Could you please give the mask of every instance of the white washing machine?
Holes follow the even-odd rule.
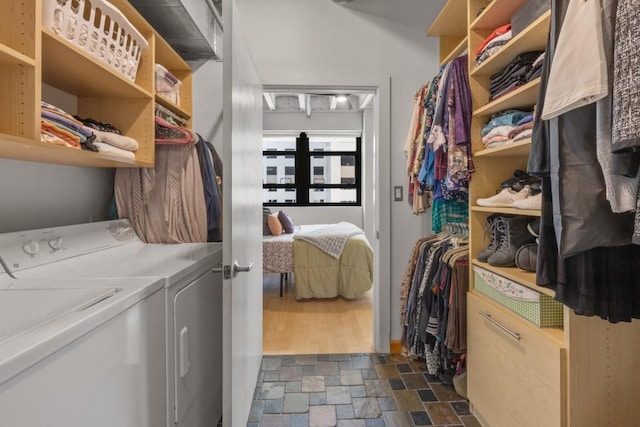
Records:
[[[75,279],[88,278],[101,278],[120,279],[123,283],[134,278],[160,278],[164,285],[164,321],[166,337],[166,417],[168,426],[192,427],[215,426],[222,415],[222,276],[218,271],[222,261],[222,247],[220,243],[162,244],[146,244],[139,240],[126,220],[118,220],[12,233],[0,235],[0,250],[6,271],[16,279],[59,278]]]
[[[121,280],[15,279],[0,270],[0,425],[15,427],[125,426],[130,427],[165,425],[166,385],[164,358],[153,357],[165,349],[165,328],[157,325],[164,320],[164,296],[162,279],[133,279],[124,284]]]

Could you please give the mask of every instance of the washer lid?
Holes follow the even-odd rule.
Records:
[[[106,289],[4,289],[0,291],[0,344],[67,314],[84,310],[116,294],[116,289]]]

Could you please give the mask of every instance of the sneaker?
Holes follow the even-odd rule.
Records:
[[[515,201],[525,199],[530,193],[530,187],[526,185],[523,189],[517,192],[509,188],[505,188],[497,194],[491,197],[487,198],[480,198],[476,200],[477,206],[492,207],[513,207],[513,204]]]
[[[535,219],[528,223],[527,228],[530,234],[531,234],[537,238],[539,238],[540,228],[540,218],[535,218]]]
[[[516,200],[512,203],[512,207],[517,209],[530,210],[541,210],[542,197],[542,193],[535,194],[537,195],[527,197],[523,199]]]

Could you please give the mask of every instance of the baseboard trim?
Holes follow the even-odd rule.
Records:
[[[402,349],[402,343],[401,345],[400,341],[390,341],[390,353],[393,354],[400,354]]]

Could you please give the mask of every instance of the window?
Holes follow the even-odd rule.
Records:
[[[361,138],[353,136],[340,136],[308,137],[304,132],[297,137],[277,137],[265,136],[263,140],[263,167],[265,178],[263,182],[264,194],[264,203],[270,205],[286,205],[311,206],[320,204],[327,205],[352,205],[359,206],[361,202]],[[274,203],[274,189],[278,196]]]
[[[293,155],[285,155],[285,158],[289,159],[293,159],[295,158],[295,154],[291,154]],[[295,152],[295,149],[291,148],[286,148],[285,151],[291,151]]]
[[[267,180],[266,179],[267,184],[275,184],[277,181],[277,167],[275,166],[267,166],[266,170]]]

